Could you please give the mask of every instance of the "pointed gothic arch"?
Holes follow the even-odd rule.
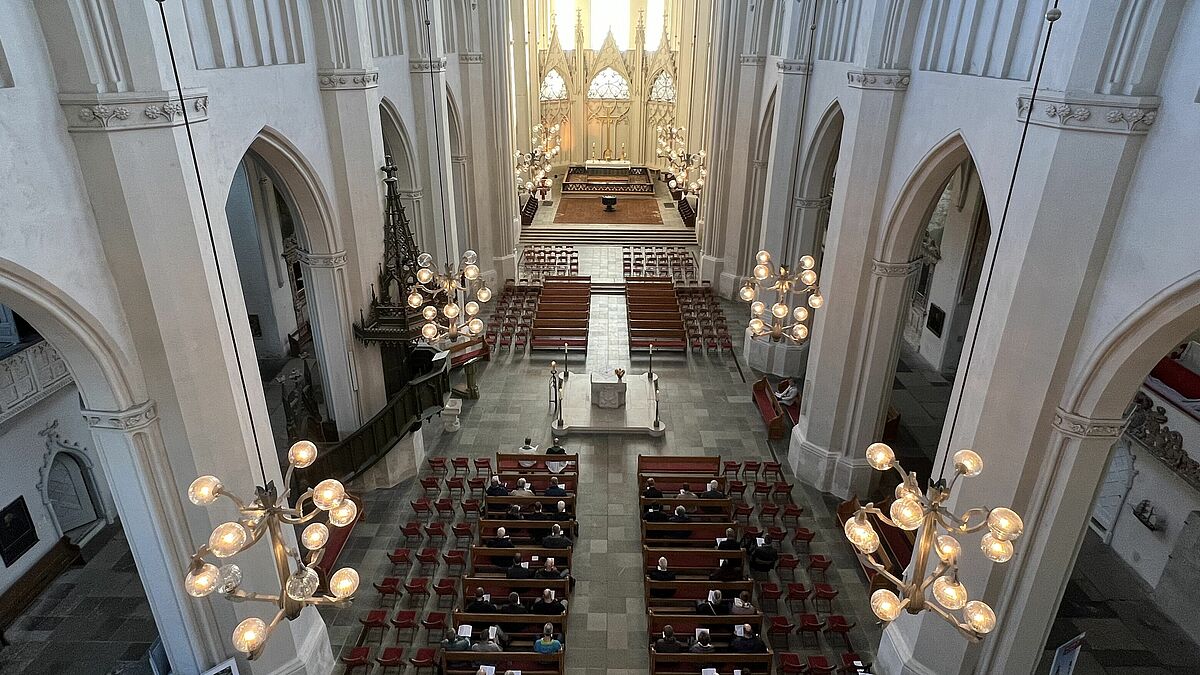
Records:
[[[399,189],[409,191],[417,191],[421,189],[421,183],[415,159],[416,155],[410,136],[404,124],[403,119],[393,102],[388,97],[381,97],[380,108],[381,126],[386,153],[391,157],[398,169],[397,176]]]

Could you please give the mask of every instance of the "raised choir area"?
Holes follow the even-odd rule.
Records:
[[[719,457],[649,456],[638,456],[639,495],[650,670],[653,675],[743,675],[780,672],[809,674],[867,672],[849,639],[854,622],[834,611],[839,590],[827,581],[833,559],[809,552],[815,531],[800,524],[805,511],[792,500],[793,485],[785,481],[779,462],[723,461]]]
[[[520,451],[475,459],[430,457],[418,478],[424,494],[410,503],[414,519],[400,526],[401,545],[388,554],[390,574],[369,581],[377,594],[377,607],[366,609],[358,620],[362,627],[356,644],[339,656],[347,674],[359,669],[382,674],[392,669],[458,675],[517,673],[525,675],[563,675],[571,594],[573,590],[572,555],[578,534],[575,506],[579,479],[579,459],[557,444],[540,454],[527,442]]]

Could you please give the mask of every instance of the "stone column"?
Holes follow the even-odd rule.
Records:
[[[419,157],[424,161],[423,183],[429,184],[432,221],[426,229],[427,236],[420,242],[421,249],[432,254],[438,263],[456,265],[462,252],[458,238],[454,203],[456,186],[453,174],[449,128],[450,123],[447,96],[446,59],[441,50],[438,26],[440,25],[440,3],[427,4],[434,16],[431,31],[433,42],[434,56],[414,55],[409,62],[413,81],[412,88],[419,100],[417,104]],[[424,26],[419,31],[424,37]]]
[[[909,79],[906,71],[849,71],[838,182],[840,187],[832,197],[829,232],[821,272],[821,286],[827,303],[816,313],[799,421],[793,429],[788,461],[798,476],[818,489],[846,498],[853,494],[866,494],[872,475],[862,453],[882,421],[880,400],[891,389],[888,382],[878,381],[863,365],[884,355],[890,357],[898,346],[873,336],[863,315],[886,310],[889,302],[899,306],[905,290],[905,277],[913,271],[908,262],[873,261],[862,253],[874,249],[883,215],[886,174],[900,106]]]
[[[818,271],[822,270],[820,250],[823,227],[827,224],[832,200],[829,195],[823,196],[798,196],[792,202],[792,209],[789,222],[792,229],[791,243],[788,260],[794,261],[805,255],[812,255],[818,259]]]
[[[308,305],[313,329],[312,333],[315,349],[324,356],[322,360],[325,402],[342,438],[358,429],[364,416],[358,396],[359,387],[356,363],[371,364],[371,359],[360,359],[358,355],[365,351],[355,344],[350,334],[350,318],[339,311],[341,307],[336,303],[310,301]],[[347,297],[347,255],[343,252],[328,254],[315,254],[301,251],[300,258],[310,298],[322,297],[326,298]]]
[[[801,129],[805,112],[802,108],[805,88],[811,73],[810,63],[796,61],[778,61],[775,66],[780,74],[774,111],[772,143],[769,154],[762,210],[761,232],[757,248],[769,251],[779,263],[794,264],[797,258],[791,256],[794,246],[788,241],[796,237],[796,229],[791,219],[793,187],[797,179],[796,173],[800,170]]]

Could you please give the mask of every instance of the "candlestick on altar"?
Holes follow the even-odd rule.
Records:
[[[550,365],[550,369],[549,373],[550,377],[549,386],[549,401],[552,406],[556,406],[558,401],[557,396],[558,383],[559,379],[556,365],[556,361],[552,361]]]
[[[647,373],[647,377],[653,379],[653,344],[649,344],[649,367]]]
[[[564,394],[562,385],[560,384],[558,388],[557,417],[557,421],[556,425],[560,429],[564,428],[563,413],[563,400]]]
[[[568,357],[569,359],[569,344],[564,341],[564,363],[562,381],[563,379],[564,383],[569,376]]]

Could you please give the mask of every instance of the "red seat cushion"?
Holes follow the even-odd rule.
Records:
[[[1175,360],[1168,357],[1161,359],[1150,374],[1175,391],[1182,397],[1188,399],[1200,399],[1200,374],[1193,372]]]

